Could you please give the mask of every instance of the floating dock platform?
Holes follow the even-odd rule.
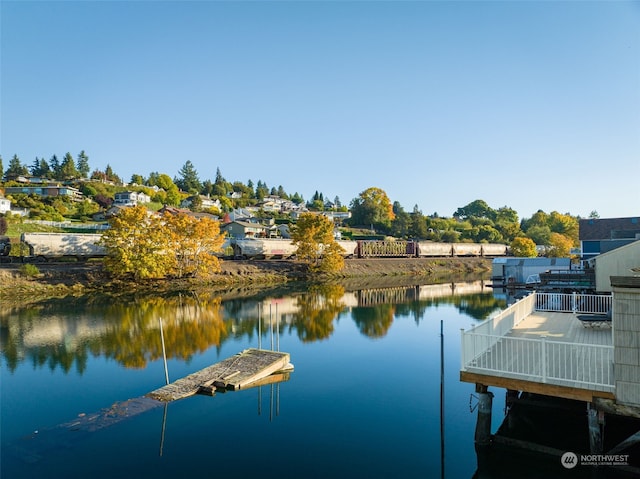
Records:
[[[294,368],[290,363],[290,357],[289,353],[259,349],[247,349],[233,356],[146,394],[146,397],[165,402],[169,402],[185,398],[200,392],[211,395],[218,389],[235,390],[251,387],[257,382],[263,380],[274,373],[285,371],[290,371]]]

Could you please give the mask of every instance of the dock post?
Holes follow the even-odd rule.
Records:
[[[601,454],[603,450],[602,432],[601,430],[598,411],[593,403],[587,403],[587,415],[589,435],[590,452],[593,454]]]
[[[475,442],[476,448],[490,445],[491,435],[492,402],[493,397],[493,393],[489,392],[487,386],[480,384],[476,384],[476,392],[478,395],[478,413],[475,434]]]
[[[170,384],[169,379],[167,363],[165,345],[163,331],[163,327],[162,320],[163,319],[159,318],[160,333],[161,337],[161,342],[163,357],[166,385]]]

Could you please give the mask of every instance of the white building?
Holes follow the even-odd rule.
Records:
[[[11,201],[3,197],[0,197],[0,214],[4,214],[11,211]]]

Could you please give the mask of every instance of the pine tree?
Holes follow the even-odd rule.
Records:
[[[62,180],[73,179],[78,178],[79,174],[78,170],[76,169],[75,162],[71,154],[67,152],[60,165],[60,175],[57,179],[64,179]]]
[[[199,194],[202,188],[202,185],[199,179],[198,174],[194,166],[190,160],[187,160],[179,172],[179,178],[174,179],[174,183],[182,190],[190,193]]]
[[[22,164],[18,156],[14,155],[10,161],[9,166],[5,173],[5,176],[7,179],[12,178],[12,179],[20,176],[25,176],[29,174],[27,167]]]
[[[89,159],[84,150],[82,150],[78,156],[77,161],[77,170],[79,173],[81,178],[88,178],[89,172],[90,172]]]

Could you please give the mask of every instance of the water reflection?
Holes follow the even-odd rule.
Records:
[[[81,374],[85,371],[89,356],[105,356],[128,368],[144,368],[148,363],[164,357],[158,319],[162,318],[166,358],[186,360],[213,347],[218,348],[228,340],[242,338],[251,341],[257,337],[261,340],[266,335],[296,334],[301,341],[307,343],[325,340],[333,335],[336,319],[340,316],[350,316],[362,335],[371,338],[386,337],[395,317],[413,317],[418,324],[427,308],[440,304],[452,304],[462,312],[480,321],[504,306],[504,301],[495,297],[482,282],[367,289],[347,292],[341,285],[312,286],[308,291],[281,296],[264,295],[256,298],[239,300],[223,300],[219,293],[201,294],[192,293],[163,297],[137,297],[133,299],[115,301],[111,298],[67,299],[21,308],[8,308],[0,312],[0,338],[1,356],[12,373],[21,362],[30,362],[34,368],[60,369],[66,373],[74,369]],[[276,321],[278,325],[276,332],[264,321]]]

